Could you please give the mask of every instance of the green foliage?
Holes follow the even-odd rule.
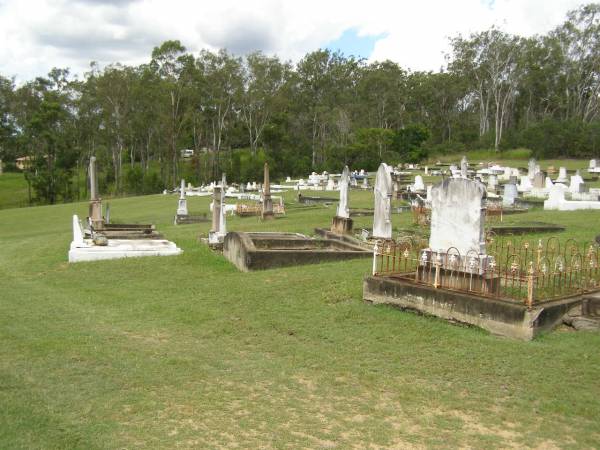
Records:
[[[522,134],[522,140],[523,144],[532,149],[536,157],[543,158],[572,157],[570,158],[589,157],[600,155],[600,123],[595,123],[589,124],[578,120],[560,121],[549,119],[533,125],[524,130]]]
[[[402,129],[397,131],[393,139],[392,150],[398,154],[400,161],[404,162],[417,163],[427,158],[427,149],[423,144],[430,136],[430,132],[424,125],[418,124],[409,125]]]

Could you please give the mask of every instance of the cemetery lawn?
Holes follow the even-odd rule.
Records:
[[[221,256],[196,241],[199,233],[206,235],[210,224],[172,226],[177,196],[156,196],[111,200],[112,222],[150,222],[185,250],[182,256],[67,264],[72,214],[86,215],[87,203],[0,210],[0,448],[311,448],[422,447],[523,448],[596,448],[600,446],[600,334],[559,329],[528,343],[499,338],[481,330],[362,302],[362,278],[370,271],[370,259],[289,268],[241,274]],[[309,232],[316,226],[328,227],[335,206],[299,207],[288,192],[287,217],[263,224],[255,218],[228,218],[229,230],[271,230]],[[592,239],[599,231],[600,211],[546,212],[539,210],[505,218],[509,221],[547,221],[568,226],[559,238]],[[350,191],[351,207],[371,207],[372,193]],[[207,198],[188,197],[190,213],[208,211]],[[413,229],[411,213],[394,215],[394,228]],[[355,227],[370,226],[370,216],[355,219]]]

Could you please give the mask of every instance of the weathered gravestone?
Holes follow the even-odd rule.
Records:
[[[568,179],[567,175],[567,171],[565,167],[560,167],[559,169],[559,173],[558,177],[555,181],[555,182],[560,183],[567,183]]]
[[[518,196],[517,185],[510,183],[505,184],[503,189],[502,204],[505,207],[509,207],[514,205],[515,201]]]
[[[181,181],[180,191],[180,195],[178,203],[177,214],[179,216],[187,216],[188,214],[187,202],[185,188],[185,181],[183,178]]]
[[[463,256],[473,251],[478,255],[485,255],[485,236],[484,232],[486,191],[484,186],[479,182],[463,179],[447,179],[432,188],[432,196],[431,234],[428,247],[433,251],[446,253],[449,249],[454,248]]]
[[[92,156],[90,159],[89,166],[90,192],[89,215],[90,225],[95,229],[101,229],[104,225],[104,220],[102,216],[102,206],[101,199],[98,195],[98,183],[96,161],[96,157]]]
[[[391,208],[391,201],[393,193],[393,188],[391,176],[391,169],[386,163],[381,163],[376,174],[374,194],[374,214],[373,237],[383,239],[391,239],[392,235]]]
[[[537,189],[543,189],[545,186],[545,175],[544,173],[540,171],[541,172],[536,172],[533,178],[533,187]]]
[[[339,183],[339,191],[340,193],[339,202],[336,215],[332,220],[331,231],[337,234],[348,234],[352,232],[353,225],[353,221],[350,217],[348,202],[348,195],[350,179],[350,173],[347,165],[345,166],[342,173]]]
[[[463,156],[461,160],[461,177],[463,178],[467,178],[468,176],[468,162],[466,156]]]
[[[215,186],[213,190],[212,215],[212,226],[209,232],[209,244],[214,245],[222,244],[224,238],[227,233],[226,228],[225,206],[224,202],[225,196],[225,190],[219,186]]]
[[[262,212],[262,220],[269,220],[274,218],[273,205],[270,190],[270,185],[269,170],[268,163],[265,162],[264,167],[264,178],[263,189]]]

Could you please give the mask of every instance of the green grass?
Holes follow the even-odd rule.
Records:
[[[180,256],[67,264],[66,259],[70,237],[71,214],[86,215],[86,203],[0,210],[0,448],[276,448],[455,447],[494,448],[498,447],[591,448],[600,446],[600,334],[581,332],[555,331],[528,343],[502,339],[475,328],[464,327],[386,307],[368,306],[361,301],[362,278],[370,270],[370,260],[315,265],[241,274],[222,257],[197,242],[198,235],[206,235],[210,224],[172,226],[177,196],[154,196],[111,200],[112,218],[129,222],[152,222],[186,252]],[[316,226],[328,226],[334,207],[303,208],[291,203],[295,194],[288,192],[288,216],[265,224],[252,217],[227,220],[229,230],[277,230],[309,232]],[[538,210],[506,220],[540,220],[568,225],[563,237],[592,238],[600,212],[550,213]],[[371,193],[351,191],[351,207],[370,207]],[[188,198],[190,213],[208,211],[208,198]],[[394,215],[394,227],[412,229],[410,214]],[[358,218],[355,226],[370,226],[371,218]]]
[[[28,186],[22,173],[6,172],[0,175],[0,209],[20,207],[28,206]]]

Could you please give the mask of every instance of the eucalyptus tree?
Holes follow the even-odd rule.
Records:
[[[161,79],[160,92],[165,94],[162,104],[165,106],[167,130],[167,147],[169,151],[166,160],[168,170],[164,174],[166,184],[176,186],[178,177],[178,164],[179,156],[177,147],[178,141],[187,117],[189,105],[185,102],[187,91],[191,83],[194,66],[194,59],[192,55],[185,53],[186,49],[177,39],[163,42],[160,47],[155,47],[152,52],[152,60],[150,65]]]
[[[243,91],[240,103],[240,117],[247,129],[249,142],[252,154],[255,155],[265,127],[269,122],[275,109],[281,100],[281,90],[289,78],[291,68],[289,63],[283,63],[276,57],[268,57],[259,52],[255,52],[246,56],[243,68]]]

